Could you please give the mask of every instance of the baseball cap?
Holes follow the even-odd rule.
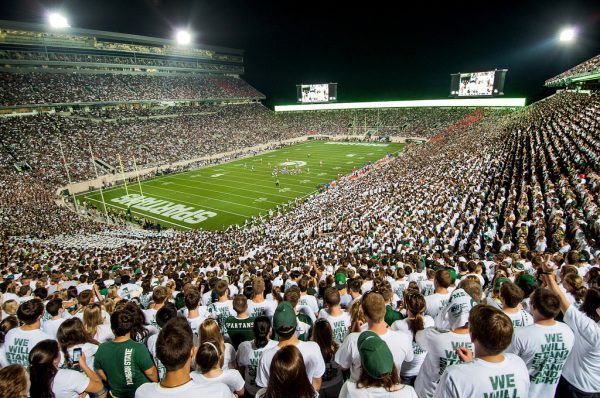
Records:
[[[455,329],[463,326],[468,322],[470,310],[474,307],[476,303],[468,293],[462,289],[455,289],[450,296],[448,304],[443,311],[443,317],[449,329]]]
[[[273,327],[275,331],[286,328],[296,328],[297,324],[296,314],[294,309],[289,302],[284,301],[278,305],[274,313],[273,320]]]
[[[340,272],[335,275],[335,281],[336,287],[338,290],[346,287],[347,279],[346,275],[345,274]]]
[[[366,331],[361,333],[358,339],[357,344],[361,360],[361,364],[365,372],[370,376],[377,379],[381,378],[383,375],[391,373],[394,365],[392,353],[386,343],[375,333],[371,331]]]

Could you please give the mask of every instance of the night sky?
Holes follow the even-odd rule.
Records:
[[[246,80],[268,96],[268,105],[295,103],[295,85],[299,83],[337,82],[339,101],[425,99],[446,98],[449,93],[450,73],[509,68],[505,89],[506,96],[526,96],[530,102],[550,94],[551,90],[542,87],[544,80],[600,53],[600,1],[567,0],[557,1],[442,1],[370,1],[354,2],[273,0],[224,0],[202,1],[164,0],[79,0],[63,1],[1,0],[0,19],[45,23],[45,14],[50,10],[61,10],[74,27],[171,38],[175,29],[188,26],[194,33],[196,42],[245,50]],[[559,29],[567,25],[574,25],[580,30],[578,40],[570,46],[560,45],[556,39]]]

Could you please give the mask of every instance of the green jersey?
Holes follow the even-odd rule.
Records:
[[[117,397],[122,398],[134,398],[136,389],[142,384],[150,382],[144,373],[146,371],[154,366],[150,353],[145,345],[128,339],[127,341],[116,343],[112,341],[106,342],[100,345],[95,355],[94,364],[95,369],[100,369],[105,373],[108,380],[111,392]]]
[[[225,325],[232,344],[237,351],[239,344],[245,341],[250,341],[254,339],[253,325],[255,320],[254,316],[243,319],[239,319],[233,316],[231,316],[225,319]]]

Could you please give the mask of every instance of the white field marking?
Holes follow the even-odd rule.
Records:
[[[337,166],[332,168],[335,170],[338,170],[342,168],[338,166]]]
[[[174,182],[167,181],[166,182],[162,182],[161,185],[172,185],[173,183]]]
[[[188,230],[192,229],[192,228],[176,223],[166,220],[156,216],[157,215],[151,215],[149,214],[136,211],[137,210],[130,209],[131,213],[135,213],[147,218],[151,218],[157,220],[183,228]],[[110,203],[105,204],[109,207],[114,207],[119,208],[123,210],[127,210],[127,207],[122,206],[111,203]],[[94,201],[99,203],[103,203],[102,202],[96,199],[90,198],[92,197],[87,197],[88,200]]]
[[[282,166],[295,166],[302,167],[306,166],[307,162],[303,161],[293,160],[292,161],[288,161],[280,163],[279,165]]]
[[[178,193],[187,196],[192,196],[201,197],[212,200],[222,202],[228,203],[234,205],[251,208],[257,210],[264,211],[265,209],[239,203],[235,202],[228,201],[211,197],[200,195],[170,189],[167,191]],[[194,206],[202,206],[202,208],[213,210],[216,212],[223,212],[240,216],[245,217],[248,216],[230,211],[219,209],[205,205],[204,203],[200,204],[182,200],[177,198],[177,202],[184,203]],[[174,198],[161,195],[154,193],[151,195],[157,197],[172,201]],[[160,187],[151,187],[150,188],[157,189],[168,190]],[[133,192],[139,192],[138,190]],[[246,199],[251,199],[250,197]]]
[[[371,156],[375,154],[376,153],[370,152],[366,154],[369,156]]]
[[[248,180],[247,177],[248,172],[242,171],[235,172],[233,171],[228,171],[226,180],[222,180],[217,184],[203,181],[202,184],[213,185],[241,189],[238,185],[232,186],[225,183],[226,182],[231,182],[235,184],[239,184],[250,185],[250,187],[255,187],[264,188],[267,190],[273,190],[273,185],[260,184],[253,182],[254,180]],[[277,176],[282,182],[285,181],[287,185],[304,188],[300,185],[293,182],[297,176],[282,174]],[[265,179],[258,180],[258,182],[264,181],[275,178],[270,172],[261,174],[258,171],[252,174]],[[300,194],[304,194],[306,191],[293,191]],[[177,180],[185,181],[184,177]],[[194,188],[198,188],[196,185]]]
[[[353,161],[349,161],[344,163],[348,164],[352,164],[355,162]]]
[[[323,176],[327,175],[327,173],[318,173],[317,176]]]
[[[251,207],[256,207],[252,206],[248,206],[241,203],[225,200],[227,199],[219,199],[215,197],[198,194],[186,191],[179,191],[175,189],[171,189],[168,191],[177,192],[183,194],[200,197],[213,200],[219,201],[236,205]],[[238,197],[242,198],[246,200],[252,200],[255,196],[248,196],[235,194],[228,192],[222,192],[211,189],[210,192],[213,193],[219,193]],[[189,186],[181,184],[174,183],[175,186],[180,186],[193,189],[198,187]],[[269,201],[269,203],[274,204],[278,204],[281,202]],[[288,199],[288,196],[280,196],[283,198]],[[163,189],[159,187],[154,187],[152,188]],[[253,191],[257,193],[261,193],[262,192]],[[281,195],[273,194],[272,195],[279,196]]]
[[[225,175],[222,173],[218,173],[216,174],[211,175],[211,177],[215,178],[218,177]]]
[[[305,179],[303,180],[302,181],[301,179],[300,184],[306,184],[311,182],[311,180],[309,179]]]
[[[262,197],[260,197],[256,199],[255,198],[254,202],[259,202],[257,203],[269,201],[266,199],[268,198]]]
[[[347,156],[345,157],[351,157],[349,158],[354,157],[357,155],[354,153],[350,153],[345,155]]]
[[[279,192],[283,192],[282,193],[291,191],[291,189],[289,188],[283,188],[279,189]]]
[[[375,143],[371,143],[351,142],[338,142],[328,141],[330,142],[325,142],[326,145],[336,145],[357,146],[378,147],[388,147],[389,145],[390,144]]]
[[[214,183],[206,181],[202,181],[202,185],[209,185],[219,187],[232,188],[236,189],[240,191],[245,191],[254,193],[263,194],[267,193],[270,194],[273,190],[272,186],[253,184],[249,182],[245,181],[232,181],[233,183],[248,184],[259,187],[267,188],[270,192],[259,191],[251,189],[245,188],[241,188],[238,186],[234,186],[228,185],[222,182],[218,183]],[[248,198],[247,196],[234,194],[227,191],[226,192],[215,189],[211,189],[211,191],[226,194]],[[177,185],[184,187],[195,189],[199,189],[199,186],[193,186],[180,183],[174,183]],[[299,194],[304,194],[304,191],[296,191],[292,191]],[[181,179],[177,178],[177,181],[186,181]],[[280,196],[275,194],[271,195]],[[300,185],[294,184],[298,186]],[[231,180],[231,178],[228,179]]]

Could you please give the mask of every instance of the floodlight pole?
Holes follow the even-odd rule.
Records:
[[[64,153],[61,141],[60,142],[60,138],[58,141],[61,154],[63,162],[63,165],[65,169],[69,185],[70,186],[72,182],[71,180],[69,171],[66,159]],[[74,193],[73,196],[73,200],[76,211],[78,211],[78,208],[76,199]],[[70,192],[70,189],[67,190]]]
[[[96,165],[94,160],[94,156],[92,150],[91,143],[88,143],[91,157],[91,161],[94,168],[96,177],[98,180],[100,179]],[[100,192],[103,206],[105,214],[106,214],[108,218],[108,215],[107,209],[103,193],[102,182],[103,181],[99,181],[100,183]]]
[[[118,158],[121,170],[122,177],[124,184],[127,196],[128,194],[129,196],[128,188],[126,180],[124,173],[124,171],[123,164],[121,159],[120,154],[118,154]]]
[[[141,185],[139,173],[139,168],[138,170],[136,159],[135,161],[135,156],[133,156],[134,165],[136,172],[138,183],[139,189],[142,197],[144,197],[144,196]]]

